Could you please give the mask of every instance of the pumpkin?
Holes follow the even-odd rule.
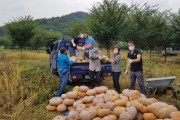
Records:
[[[63,102],[65,105],[72,106],[75,101],[74,99],[69,99],[67,98],[63,100]]]
[[[119,94],[114,90],[108,90],[107,89],[106,94],[117,94],[115,93]]]
[[[75,109],[78,105],[83,103],[83,101],[82,100],[78,100],[73,103],[73,107],[75,107]]]
[[[120,97],[123,101],[124,100],[128,101],[128,97],[124,96],[125,95],[120,95]]]
[[[152,113],[144,113],[143,115],[143,119],[146,120],[156,120],[158,118]]]
[[[95,96],[87,96],[82,99],[83,103],[91,103],[93,101],[94,97]]]
[[[52,105],[56,106],[62,103],[62,101],[63,101],[61,97],[54,97],[49,100],[49,104]]]
[[[110,94],[106,94],[104,97],[105,102],[111,101],[112,102],[113,102],[119,99],[120,97],[118,93],[114,93]]]
[[[99,117],[97,117],[92,120],[103,120]]]
[[[153,104],[153,101],[151,99],[143,98],[139,98],[138,101],[139,102],[145,106],[147,106]]]
[[[137,109],[133,106],[129,107],[128,106],[125,110],[125,112],[122,112],[119,117],[119,120],[132,120],[136,117],[137,111]]]
[[[125,106],[127,107],[131,107],[131,105],[132,107],[131,102],[127,101]]]
[[[85,92],[86,92],[90,89],[86,86],[81,86],[79,87],[80,91]]]
[[[125,112],[125,108],[123,107],[121,107],[117,106],[119,107],[115,107],[113,111],[113,114],[119,116],[121,116],[119,115],[123,112]]]
[[[92,104],[94,103],[87,103],[89,104],[85,104],[87,108],[88,108],[94,105]]]
[[[140,92],[136,90],[132,90],[130,93],[130,98],[131,100],[135,100],[141,98],[141,93]]]
[[[72,92],[67,92],[66,94],[66,98],[73,99],[79,98],[78,97],[78,95],[76,91],[70,91]]]
[[[74,110],[76,109],[72,106],[68,106],[68,111]]]
[[[65,104],[61,104],[57,106],[57,111],[59,112],[63,112],[67,110],[67,106]]]
[[[153,113],[154,114],[159,118],[167,118],[169,115],[168,109],[165,108],[169,105],[163,102],[157,102],[152,104],[148,106],[147,107],[149,112]]]
[[[97,92],[93,89],[89,89],[86,93],[86,95],[91,96],[95,95],[96,93]]]
[[[136,107],[136,109],[142,113],[146,113],[148,110],[148,108],[139,102],[136,101],[131,103],[132,105],[132,106]]]
[[[174,112],[170,115],[172,119],[173,120],[180,120],[180,111],[176,111],[178,112]]]
[[[75,62],[77,59],[77,57],[73,56],[69,58],[71,61]]]
[[[171,117],[170,116],[173,112],[177,112],[178,110],[175,106],[171,105],[169,105],[165,108],[168,110],[168,114],[169,116],[167,117]]]
[[[155,103],[156,102],[158,102],[158,100],[154,98],[148,98]]]
[[[103,117],[111,114],[113,112],[109,109],[102,109],[98,110],[98,115],[99,117]]]
[[[47,112],[48,111],[55,111],[56,110],[56,106],[48,105],[46,107]]]
[[[83,50],[83,47],[79,46],[76,46],[76,49],[79,50]]]
[[[93,101],[93,105],[97,105],[98,103],[102,103],[103,102],[104,104],[104,99],[102,98],[94,98]]]
[[[81,112],[81,111],[86,109],[86,105],[84,104],[80,104],[76,107],[76,111]]]
[[[124,100],[120,99],[118,100],[117,100],[113,103],[115,103],[115,106],[125,106],[127,102],[127,100]]]
[[[117,116],[115,115],[110,115],[103,117],[102,120],[118,120]]]
[[[131,90],[127,89],[124,89],[122,92],[123,95],[129,98],[131,95]]]
[[[61,97],[63,99],[67,98],[66,97],[66,94],[62,94]]]
[[[86,96],[86,92],[79,91],[78,94],[79,97],[82,98]]]
[[[70,111],[67,117],[67,119],[73,119],[71,120],[78,119],[79,119],[79,113],[76,111]]]
[[[73,91],[79,92],[80,91],[80,87],[79,86],[75,86],[73,89]]]
[[[97,110],[96,109],[92,107],[92,108],[89,109],[89,112],[91,119],[95,118],[97,115]]]
[[[103,98],[104,100],[105,93],[101,93],[101,94],[96,95],[96,98]]]
[[[96,110],[98,110],[102,109],[105,104],[106,103],[98,103],[95,107]]]
[[[143,120],[143,114],[139,112],[138,112],[135,118],[135,120]]]
[[[113,110],[115,106],[114,102],[109,102],[105,103],[106,104],[102,107],[105,109],[108,109]]]
[[[99,87],[95,87],[94,90],[95,90],[97,94],[106,93],[106,91],[109,89],[105,86],[101,86]]]
[[[88,110],[83,110],[85,111],[81,111],[80,115],[80,119],[83,120],[91,120],[91,118],[90,114]]]
[[[55,120],[66,120],[66,117],[61,115],[57,115],[59,116],[56,116],[52,119]]]

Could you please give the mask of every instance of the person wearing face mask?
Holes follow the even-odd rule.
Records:
[[[95,45],[94,43],[94,47],[93,49],[89,51],[89,72],[90,80],[92,81],[92,85],[94,86],[96,82],[94,78],[94,74],[96,75],[96,79],[99,85],[100,85],[101,81],[101,66],[102,54],[100,50],[99,49],[99,45],[97,42]]]
[[[60,96],[64,93],[67,83],[68,79],[69,71],[70,66],[73,64],[73,61],[70,61],[67,55],[67,49],[65,48],[61,48],[60,51],[61,55],[59,55],[57,60],[58,64],[58,71],[60,79],[60,82],[61,84],[59,89],[58,92],[57,92],[53,95],[57,97]]]
[[[121,72],[121,63],[120,48],[117,46],[115,46],[114,49],[114,55],[111,60],[110,58],[109,61],[111,64],[112,62],[112,76],[114,85],[114,89],[119,93],[120,93],[120,87],[119,80]]]
[[[135,43],[133,41],[129,41],[128,43],[128,47],[130,51],[127,56],[128,60],[127,58],[127,67],[125,73],[125,75],[128,75],[128,71],[130,67],[130,89],[134,90],[135,88],[136,78],[139,84],[140,90],[140,91],[142,94],[147,95],[144,83],[143,72],[142,59],[142,55],[141,51],[135,48]]]

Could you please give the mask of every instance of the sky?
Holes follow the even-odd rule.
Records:
[[[12,19],[16,17],[21,16],[30,15],[34,17],[34,19],[41,18],[48,18],[60,16],[65,15],[70,13],[79,11],[88,12],[92,5],[98,2],[102,2],[102,0],[0,0],[0,26],[4,25],[6,23]],[[177,12],[180,7],[180,0],[133,0],[135,2],[142,4],[147,2],[151,5],[155,5],[159,4],[159,6],[158,6],[161,11],[172,9],[173,12]],[[132,0],[119,0],[119,2],[124,3],[128,4],[126,5],[131,5],[132,1]]]

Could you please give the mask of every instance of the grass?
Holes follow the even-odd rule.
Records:
[[[49,67],[49,56],[45,52],[25,51],[21,57],[20,51],[7,51],[1,51],[0,54],[0,114],[0,119],[15,120],[47,120],[51,119],[56,115],[61,114],[57,112],[47,112],[44,107],[47,105],[48,101],[53,95],[54,92],[58,89],[59,85],[59,79],[56,75],[51,75]],[[149,61],[149,54],[145,52],[143,53],[144,75],[145,79],[149,77],[177,76],[177,78],[173,85],[177,90],[178,88],[177,83],[180,83],[180,66],[179,59],[180,61],[180,56],[172,57],[167,58],[168,62],[164,63],[164,57],[156,55],[152,55],[152,61]],[[176,100],[175,98],[170,98],[161,93],[156,96],[149,96],[154,97],[160,100],[176,106],[180,109],[180,100]],[[122,89],[129,88],[129,78],[122,74],[120,80],[120,84]],[[111,88],[113,85],[111,77],[104,79],[103,84]],[[126,57],[126,53],[124,50],[121,54],[122,58],[122,66],[123,72],[125,69]],[[69,86],[67,90],[71,89]],[[137,89],[139,89],[138,86],[137,84]]]

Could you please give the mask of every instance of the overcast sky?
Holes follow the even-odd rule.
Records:
[[[81,11],[88,12],[91,7],[93,3],[100,2],[103,0],[0,0],[0,26],[7,22],[11,19],[18,16],[30,15],[34,17],[35,19],[38,18],[47,18],[65,15],[70,13],[72,12]],[[172,9],[173,12],[177,12],[180,7],[180,0],[134,0],[135,2],[140,3],[144,3],[149,2],[149,4],[154,5],[159,4],[159,8],[161,11],[169,9]],[[132,0],[119,0],[119,2],[127,3],[129,5],[131,4]]]

